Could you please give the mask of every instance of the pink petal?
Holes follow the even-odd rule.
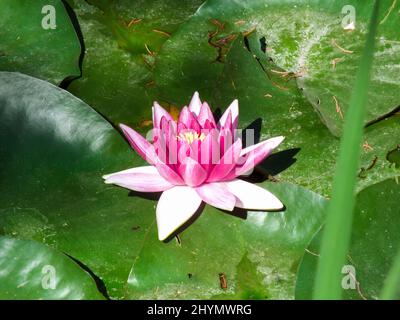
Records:
[[[167,164],[174,164],[174,165],[178,163],[178,159],[177,138],[177,126],[175,121],[169,121],[168,124],[167,129],[163,129],[165,136],[166,145],[167,153]]]
[[[183,132],[188,129],[184,123],[178,121],[177,126],[177,135],[178,135],[182,132]]]
[[[226,189],[225,183],[206,183],[196,188],[197,192],[203,201],[215,207],[225,210],[231,211],[234,209],[236,201],[236,197],[230,192]]]
[[[201,126],[205,127],[205,126],[208,119],[208,123],[207,126],[210,127],[205,129],[211,129],[209,128],[214,127],[215,129],[216,125],[215,120],[211,110],[207,102],[204,102],[201,107],[200,112],[197,119]]]
[[[153,114],[153,124],[154,128],[159,128],[162,117],[165,117],[167,121],[173,121],[173,119],[171,115],[161,106],[156,102],[154,102],[152,110]]]
[[[202,142],[199,140],[194,140],[192,143],[188,144],[189,148],[189,157],[200,163],[201,158],[201,151],[200,146],[201,148]]]
[[[180,175],[170,166],[159,162],[155,165],[159,173],[163,178],[169,182],[174,185],[184,185],[184,182]]]
[[[177,135],[176,130],[177,126],[175,121],[169,121],[164,117],[162,117],[160,125],[160,129],[152,129],[156,133],[157,139],[154,139],[154,146],[157,153],[158,157],[163,163],[170,164],[177,164],[177,143],[176,139]]]
[[[176,122],[172,120],[168,120],[164,115],[161,119],[160,124],[161,133],[165,134],[166,136],[170,136],[172,135],[176,137]]]
[[[241,139],[237,139],[236,141],[225,153],[218,164],[215,165],[211,172],[207,181],[209,182],[220,181],[226,177],[235,167],[241,152],[242,144]]]
[[[142,167],[137,167],[131,168],[117,172],[103,175],[102,178],[106,180],[114,175],[124,174],[135,173],[143,173],[154,174],[158,172],[154,166],[140,166]]]
[[[193,188],[185,186],[177,186],[163,192],[157,205],[156,216],[159,240],[163,241],[167,238],[192,217],[199,207],[202,201],[198,194]]]
[[[185,105],[180,112],[178,122],[178,126],[180,123],[185,125],[186,128],[190,128],[190,124],[192,119],[191,115],[192,115],[190,110]]]
[[[231,181],[225,182],[225,184],[230,192],[236,196],[237,200],[235,206],[241,208],[252,210],[281,210],[284,206],[280,200],[274,195],[268,191],[254,184],[243,181],[244,180],[235,179]]]
[[[156,154],[153,146],[147,140],[134,130],[124,124],[120,124],[120,128],[121,128],[125,136],[128,140],[130,144],[142,158],[154,166],[159,160]]]
[[[198,141],[194,141],[190,144],[184,141],[178,141],[178,164],[184,163],[187,159],[187,158],[191,158],[197,162],[199,162],[199,151],[195,149],[198,144],[199,144]]]
[[[154,141],[153,146],[156,153],[160,162],[165,163],[167,163],[168,158],[168,154],[166,138],[165,134],[160,130],[162,129],[153,129],[153,132],[156,132],[157,136],[157,137]]]
[[[190,102],[189,106],[189,110],[195,114],[195,115],[199,115],[201,108],[202,104],[200,99],[199,97],[199,93],[196,91],[193,96]]]
[[[204,129],[208,130],[212,130],[216,128],[215,119],[214,121],[210,121],[208,118],[203,125],[202,125]]]
[[[191,129],[196,131],[200,136],[201,132],[201,127],[196,118],[193,117],[192,121],[191,119],[190,127]]]
[[[201,127],[196,118],[193,114],[189,109],[188,107],[184,107],[181,111],[179,117],[179,123],[180,123],[184,124],[187,129],[192,129],[199,133],[200,133]]]
[[[207,132],[205,132],[205,138],[200,145],[200,163],[207,172],[210,172],[214,165],[218,164],[220,159],[220,153],[218,139],[218,130],[214,129]]]
[[[207,177],[207,173],[204,169],[197,161],[190,157],[186,157],[188,158],[183,159],[183,162],[181,159],[181,163],[178,169],[178,171],[183,179],[186,185],[191,186],[197,186],[203,183]]]
[[[231,111],[227,110],[229,111],[224,122],[225,123],[221,123],[221,127],[220,128],[221,130],[226,129],[229,131],[232,131],[233,126],[232,125],[232,115]]]
[[[235,134],[232,130],[223,128],[219,130],[219,135],[218,139],[219,139],[220,150],[221,158],[225,153],[233,144],[237,139],[235,139]]]
[[[272,150],[278,146],[285,138],[281,136],[278,136],[259,143],[255,145],[246,148],[241,151],[241,156],[246,157],[243,164],[237,167],[232,173],[232,178],[238,176],[246,174],[250,174],[255,166],[265,159],[265,158],[271,154]],[[241,159],[238,160],[241,161]]]
[[[237,128],[239,111],[238,102],[238,101],[239,100],[235,99],[226,110],[219,120],[219,127],[225,127],[226,125],[226,121],[228,117],[229,113],[231,113],[232,125],[234,130]]]
[[[107,175],[103,176],[105,183],[109,184],[113,184],[132,190],[142,192],[158,192],[167,190],[173,187],[173,185],[160,176],[156,168],[152,166],[146,166],[142,167],[137,167]]]

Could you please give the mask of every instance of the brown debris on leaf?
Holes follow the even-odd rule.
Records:
[[[224,63],[226,55],[229,49],[229,46],[232,41],[236,39],[237,35],[234,33],[222,35],[221,33],[225,28],[226,24],[214,19],[210,20],[210,22],[217,27],[215,31],[208,31],[208,44],[217,49],[218,54],[214,62]]]

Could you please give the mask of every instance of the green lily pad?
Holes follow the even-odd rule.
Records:
[[[86,271],[82,270],[78,265],[65,255],[40,243],[33,241],[19,240],[2,236],[0,240],[0,279],[2,286],[0,293],[0,299],[71,299],[75,300],[82,299],[104,299],[97,289],[94,281]]]
[[[235,291],[236,291],[234,295],[224,294],[218,295],[211,298],[215,299],[219,299],[254,300],[258,300],[267,299],[269,295],[266,287],[263,283],[264,279],[262,273],[257,270],[257,264],[253,263],[247,256],[247,254],[245,254],[242,259],[237,266],[236,284]],[[224,290],[228,288],[228,283],[225,284],[226,278],[224,273],[219,273],[220,283],[220,287]]]
[[[83,76],[69,85],[68,90],[76,96],[82,99],[115,124],[122,122],[135,127],[143,126],[143,130],[148,129],[151,118],[151,106],[154,100],[157,88],[152,75],[155,58],[161,49],[163,44],[185,19],[195,12],[202,1],[198,0],[190,0],[180,1],[179,6],[173,6],[169,2],[157,0],[151,1],[130,1],[126,0],[112,1],[106,0],[102,1],[94,0],[85,2],[80,0],[68,0],[77,16],[82,32],[86,48],[83,64]]]
[[[213,94],[217,105],[227,105],[230,101],[230,97],[243,97],[240,101],[240,121],[242,129],[259,117],[262,121],[261,130],[261,138],[283,135],[287,137],[279,150],[285,151],[279,155],[266,160],[260,167],[267,173],[280,173],[278,178],[301,185],[329,197],[339,143],[338,139],[332,136],[320,121],[307,100],[303,96],[293,81],[283,81],[267,73],[275,68],[265,55],[261,56],[257,49],[259,49],[257,33],[246,38],[253,53],[257,53],[258,58],[254,59],[240,39],[236,40],[227,56],[224,68],[219,78],[218,90]],[[357,189],[361,190],[367,186],[400,174],[398,168],[387,159],[387,154],[400,144],[400,115],[395,114],[367,127],[365,131]],[[291,154],[297,161],[290,166]],[[257,83],[256,87],[247,85],[252,82]],[[293,152],[298,149],[298,153]]]
[[[398,179],[389,179],[362,190],[358,195],[353,224],[352,238],[348,256],[347,269],[343,269],[343,283],[347,289],[343,289],[343,298],[348,299],[377,299],[382,288],[384,280],[400,247],[400,238],[397,227],[400,219],[398,201],[400,194],[400,187]],[[308,299],[312,297],[313,280],[315,276],[318,259],[320,240],[323,232],[319,232],[312,241],[304,254],[298,273],[296,287],[296,299]]]
[[[127,285],[127,296],[132,298],[149,299],[194,299],[225,298],[261,298],[280,299],[293,298],[295,270],[308,241],[319,227],[323,219],[326,200],[322,197],[301,187],[286,183],[265,183],[261,185],[280,198],[287,208],[284,212],[247,212],[246,220],[239,217],[245,218],[245,212],[235,212],[236,217],[211,207],[207,206],[196,221],[180,235],[180,241],[173,240],[168,243],[163,243],[157,240],[156,224],[150,228],[132,268]],[[220,274],[224,274],[227,286],[221,286]]]
[[[338,142],[323,125],[312,104],[304,97],[303,90],[299,90],[296,75],[279,67],[289,68],[284,59],[285,45],[293,44],[294,38],[290,37],[274,48],[282,48],[282,52],[274,54],[268,46],[271,42],[267,36],[265,24],[267,19],[260,20],[260,13],[279,15],[294,8],[286,3],[280,5],[275,1],[230,3],[210,1],[203,5],[188,21],[181,24],[173,23],[174,31],[169,38],[165,38],[160,51],[154,56],[154,66],[149,69],[142,64],[144,55],[124,45],[120,34],[114,30],[111,22],[120,19],[120,24],[131,37],[139,36],[149,22],[150,27],[156,26],[139,14],[138,7],[120,2],[114,5],[108,1],[90,1],[91,5],[75,1],[73,5],[78,16],[87,45],[84,68],[87,77],[72,83],[69,90],[86,101],[115,124],[123,122],[143,132],[151,128],[151,100],[158,100],[168,108],[186,105],[194,91],[199,90],[202,98],[212,103],[214,108],[225,108],[231,100],[238,97],[240,105],[240,122],[242,129],[258,118],[262,119],[261,134],[262,138],[278,135],[286,135],[286,141],[282,148],[293,149],[272,161],[272,165],[280,167],[271,170],[271,160],[265,170],[274,175],[289,167],[280,165],[281,162],[289,162],[299,147],[296,164],[285,170],[279,178],[304,186],[324,195],[329,196],[335,165]],[[360,166],[359,189],[397,174],[383,158],[399,143],[397,138],[400,128],[395,121],[388,121],[384,126],[379,123],[369,126],[365,140],[365,155]],[[160,17],[159,25],[169,26],[162,18],[157,4],[150,11],[156,23]],[[244,48],[242,32],[253,31],[247,36],[251,53]],[[324,5],[323,9],[329,13],[341,7],[336,1],[332,6]],[[126,21],[134,18],[143,20],[126,29]],[[377,155],[379,165],[374,170],[368,169]],[[368,16],[369,6],[360,12],[361,18]],[[264,35],[266,53],[262,52],[260,40]],[[288,59],[294,63],[297,59],[287,53]],[[383,136],[388,136],[389,131],[392,137],[381,142]],[[142,85],[151,83],[155,80],[156,87]],[[307,41],[307,35],[303,35],[302,41]],[[310,15],[315,7],[310,5]],[[185,21],[183,13],[179,21]],[[256,25],[258,33],[253,30]]]
[[[216,111],[216,106],[223,110],[235,98],[239,98],[240,113],[239,120],[239,128],[249,127],[259,131],[261,139],[282,135],[287,137],[279,149],[280,153],[269,158],[259,167],[264,174],[277,175],[278,179],[301,185],[325,196],[329,196],[334,172],[339,142],[322,123],[310,104],[299,89],[294,79],[284,79],[279,75],[275,74],[270,70],[281,70],[261,51],[260,40],[261,36],[254,31],[244,39],[240,33],[229,43],[229,50],[225,53],[224,60],[215,76],[211,100]],[[395,115],[390,118],[373,124],[366,129],[363,154],[360,169],[358,189],[382,180],[398,175],[399,171],[386,160],[387,153],[400,143],[400,125],[399,117]],[[204,78],[194,78],[181,86],[175,87],[175,95],[179,100],[191,91],[186,86],[201,85]],[[259,120],[258,128],[254,126],[255,120]],[[373,167],[370,166],[376,157],[377,161]],[[217,67],[209,65],[209,69]],[[179,101],[173,103],[185,103]]]
[[[113,128],[88,106],[68,93],[43,81],[19,74],[4,72],[0,74],[0,130],[1,182],[0,233],[23,239],[32,239],[49,245],[65,252],[82,262],[103,280],[110,296],[114,298],[174,297],[213,297],[222,293],[248,295],[255,294],[242,286],[243,277],[249,277],[249,281],[257,281],[261,275],[269,297],[293,297],[294,271],[306,245],[323,220],[324,198],[306,189],[285,183],[268,183],[264,185],[273,192],[285,203],[287,211],[279,213],[249,212],[245,221],[208,207],[195,224],[182,234],[181,245],[160,243],[156,234],[154,201],[114,186],[105,185],[100,177],[104,174],[143,164]],[[245,253],[257,272],[244,275],[241,269]],[[219,272],[225,272],[228,283],[227,292],[219,287]],[[129,280],[124,291],[125,279]]]
[[[397,146],[397,147],[387,153],[386,159],[397,168],[399,168],[400,166],[400,146]]]
[[[267,58],[256,60],[251,52],[245,47],[243,38],[239,37],[232,45],[219,78],[218,89],[214,93],[215,106],[227,106],[232,98],[239,97],[239,123],[241,128],[252,127],[255,131],[260,130],[260,136],[261,140],[280,135],[285,136],[285,140],[279,148],[281,152],[269,158],[259,166],[265,174],[277,175],[278,179],[295,183],[327,196],[330,190],[332,178],[334,173],[338,141],[326,128],[321,122],[307,100],[303,97],[294,80],[288,81],[270,77],[260,63],[267,65]],[[254,52],[259,48],[258,35],[255,33],[246,38]],[[260,122],[259,129],[251,126],[257,118]],[[248,86],[249,82],[258,85]],[[269,62],[269,68],[274,68]]]
[[[308,46],[305,51],[299,50],[304,56],[299,56],[304,59],[304,66],[298,64],[291,66],[297,69],[304,68],[304,75],[298,78],[299,87],[304,88],[304,93],[321,115],[323,120],[333,134],[340,136],[342,128],[343,119],[349,106],[349,101],[353,84],[364,44],[369,18],[372,12],[373,2],[367,4],[363,1],[347,1],[345,5],[353,5],[356,13],[356,29],[352,31],[343,30],[341,23],[344,15],[340,11],[343,2],[339,3],[334,17],[330,18],[321,16],[321,20],[315,24],[310,16],[309,24],[313,25],[313,36],[312,43],[304,43]],[[388,113],[400,105],[400,97],[396,89],[400,83],[398,59],[400,52],[400,37],[393,31],[400,27],[400,22],[396,14],[400,9],[400,4],[393,1],[382,1],[380,23],[371,84],[368,95],[366,123],[371,122]],[[329,26],[325,25],[328,20],[330,22]]]
[[[400,173],[400,167],[396,165],[396,154],[397,146],[400,145],[400,114],[397,114],[372,125],[366,128],[364,136],[363,151],[361,157],[361,166],[358,174],[359,180],[359,190],[369,185],[391,178],[398,176]]]
[[[39,241],[63,251],[82,262],[103,280],[111,297],[122,297],[122,288],[128,276],[130,268],[140,246],[146,229],[151,223],[154,216],[152,202],[141,198],[130,197],[124,189],[105,185],[102,178],[104,174],[143,164],[113,127],[87,105],[67,92],[46,82],[16,73],[2,72],[0,78],[0,187],[0,234]]]
[[[240,32],[250,32],[256,29],[263,38],[266,54],[271,58],[279,69],[267,71],[280,75],[284,79],[296,78],[299,85],[325,124],[334,135],[340,135],[344,115],[348,108],[351,90],[359,60],[372,7],[372,2],[367,4],[361,0],[347,1],[300,1],[296,2],[267,0],[234,2],[209,0],[165,43],[156,63],[155,78],[163,97],[169,101],[181,104],[195,89],[205,93],[207,98],[211,96],[224,64],[224,56],[229,49],[233,34]],[[383,1],[378,45],[371,89],[368,99],[368,112],[367,121],[370,122],[390,112],[400,104],[397,88],[400,82],[397,59],[399,55],[400,43],[396,31],[400,25],[396,12],[400,9],[397,1]],[[347,20],[346,12],[341,11],[350,5],[356,10],[356,30],[348,31],[343,29],[342,22]]]
[[[0,2],[0,71],[18,71],[59,85],[64,79],[77,77],[80,75],[79,60],[81,48],[76,32],[65,7],[61,0],[39,0],[35,1],[13,0],[6,0]],[[51,15],[54,11],[55,29],[51,23]]]

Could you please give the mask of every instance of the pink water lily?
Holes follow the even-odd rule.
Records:
[[[170,236],[194,215],[203,201],[210,205],[223,210],[231,211],[236,207],[253,210],[278,210],[283,208],[281,201],[270,192],[254,184],[236,178],[248,173],[272,152],[284,139],[281,135],[244,148],[237,132],[238,116],[238,101],[234,100],[217,123],[208,104],[202,103],[197,92],[193,96],[189,105],[181,110],[178,121],[174,120],[170,114],[155,101],[153,108],[153,118],[152,143],[126,125],[120,124],[121,129],[131,145],[151,166],[137,167],[103,176],[105,183],[117,185],[132,190],[142,192],[162,192],[156,211],[159,240],[164,240]]]

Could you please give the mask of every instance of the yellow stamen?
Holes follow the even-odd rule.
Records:
[[[190,144],[197,140],[203,141],[205,138],[204,132],[199,135],[197,132],[193,132],[189,131],[191,132],[185,132],[181,133],[177,136],[178,140],[186,142]]]

